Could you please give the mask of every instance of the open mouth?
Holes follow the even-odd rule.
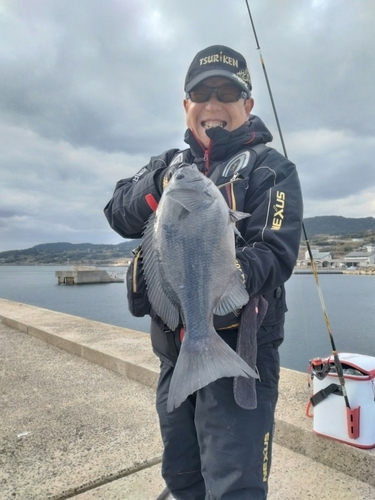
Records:
[[[206,120],[208,121],[203,121],[201,122],[201,126],[205,129],[211,129],[209,128],[219,127],[224,128],[227,124],[227,122],[225,121],[213,120]]]

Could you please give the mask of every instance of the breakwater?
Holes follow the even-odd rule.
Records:
[[[0,318],[4,324],[25,334],[32,336],[124,377],[117,380],[120,385],[127,380],[137,382],[140,386],[154,389],[158,377],[159,363],[150,348],[149,336],[143,333],[19,303],[0,299]],[[313,434],[311,420],[305,416],[305,409],[310,393],[305,374],[293,370],[281,369],[280,395],[276,417],[275,443],[280,447],[280,454],[283,447],[294,453],[294,460],[311,460],[322,466],[333,467],[348,477],[348,485],[360,481],[367,483],[368,492],[375,493],[375,479],[373,472],[375,465],[375,450],[363,450],[345,445]],[[132,446],[131,432],[139,434],[139,419],[145,409],[141,410],[143,398],[140,388],[136,397],[127,403],[131,405],[133,415],[138,415],[137,422],[129,420],[129,446]],[[133,451],[134,463],[128,465],[130,475],[147,466],[147,460],[153,460],[152,465],[159,464],[150,474],[160,475],[160,457],[155,458],[146,455],[142,457]],[[80,466],[81,482],[86,481],[86,488],[90,481],[90,468],[86,469],[81,461]],[[302,481],[297,492],[293,486],[295,493],[299,495],[295,497],[286,494],[285,499],[305,498],[306,485]],[[326,489],[320,493],[320,498],[335,498],[332,494],[337,494],[337,485],[334,491],[325,485]],[[153,403],[150,407],[150,419],[157,421]],[[51,434],[44,430],[45,436],[40,436],[41,442]],[[124,470],[116,472],[119,478],[126,475]],[[104,476],[109,480],[111,467],[108,463],[108,473]],[[42,468],[37,462],[33,474],[38,474],[37,467]],[[82,380],[81,384],[90,384],[90,380]],[[135,500],[142,497],[126,496]],[[8,417],[14,420],[14,411]],[[296,477],[302,476],[300,469]],[[24,475],[21,480],[26,484]],[[27,412],[27,405],[22,410]],[[340,494],[340,499],[347,498]],[[36,356],[34,362],[39,363]],[[64,477],[67,469],[63,469]],[[103,497],[109,500],[111,496]]]

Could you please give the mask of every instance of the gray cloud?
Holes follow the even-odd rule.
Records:
[[[190,1],[188,8],[185,3],[162,0],[122,0],[40,1],[17,0],[0,6],[0,169],[2,194],[0,204],[0,250],[27,247],[38,243],[54,241],[113,243],[121,240],[109,228],[102,213],[117,180],[131,175],[147,162],[149,157],[171,147],[184,147],[183,83],[187,67],[197,51],[206,46],[218,43],[229,45],[243,53],[249,61],[253,81],[255,104],[254,112],[262,118],[275,136],[274,147],[280,149],[280,142],[245,3],[224,0]],[[375,8],[371,0],[348,2],[313,0],[270,1],[266,2],[249,1],[290,158],[297,164],[305,197],[305,216],[336,214],[351,217],[375,216],[373,159],[375,155],[374,104],[373,93],[375,69]]]

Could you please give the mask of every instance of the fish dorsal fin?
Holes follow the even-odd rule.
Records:
[[[154,249],[153,239],[154,237],[154,228],[156,216],[154,212],[150,217],[146,225],[143,237],[142,247],[143,259],[143,268],[150,302],[154,310],[157,314],[172,331],[176,329],[179,323],[180,316],[176,298],[172,289],[161,285],[166,283],[162,275],[162,269],[159,262],[160,256]]]
[[[251,216],[251,214],[233,210],[234,209],[229,209],[229,211],[230,221],[234,224],[239,221],[243,219]],[[235,225],[233,226],[235,234],[239,237],[244,241],[245,241],[241,234]]]
[[[229,209],[230,219],[233,222],[237,222],[243,219],[251,216],[251,214],[238,211],[231,209]]]
[[[206,192],[188,189],[173,189],[167,193],[168,198],[169,197],[177,203],[184,207],[187,211],[191,212],[198,209],[202,208],[211,204],[214,200],[210,194]]]
[[[228,285],[224,293],[221,297],[214,310],[214,314],[221,316],[228,314],[234,310],[242,308],[249,300],[249,296],[243,283],[241,275],[239,271],[236,271],[233,276]]]

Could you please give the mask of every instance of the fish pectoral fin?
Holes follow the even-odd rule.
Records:
[[[243,219],[251,216],[251,214],[233,210],[234,209],[229,209],[230,219],[232,223],[237,222]]]
[[[220,298],[214,309],[214,314],[219,316],[223,316],[237,309],[239,309],[246,305],[249,299],[248,293],[242,281],[242,278],[237,269],[233,276],[233,279],[229,283],[223,294]]]
[[[168,395],[167,410],[169,412],[178,407],[185,401],[187,397],[215,380],[225,377],[235,377],[237,376],[259,378],[259,376],[237,353],[227,345],[213,329],[202,342],[195,342],[189,338],[188,332],[185,332],[185,339],[182,344],[181,348],[172,377]]]
[[[148,297],[153,309],[168,327],[171,331],[175,330],[180,322],[180,315],[178,306],[170,295],[173,295],[170,290],[166,289],[162,286],[162,281],[158,272],[152,272],[147,274]]]
[[[235,225],[234,227],[233,225],[234,233],[246,243],[246,241],[242,236],[240,232]]]
[[[202,205],[210,205],[214,200],[210,194],[206,192],[188,189],[174,189],[169,191],[167,195],[177,203],[183,207],[190,212],[202,208]]]
[[[154,234],[155,214],[152,214],[145,229],[142,245],[143,257],[143,267],[147,289],[148,297],[153,309],[168,327],[172,332],[176,329],[179,323],[179,308],[177,304],[177,299],[171,287],[168,287],[163,278],[160,263],[158,260],[158,255],[155,250],[153,238]]]

